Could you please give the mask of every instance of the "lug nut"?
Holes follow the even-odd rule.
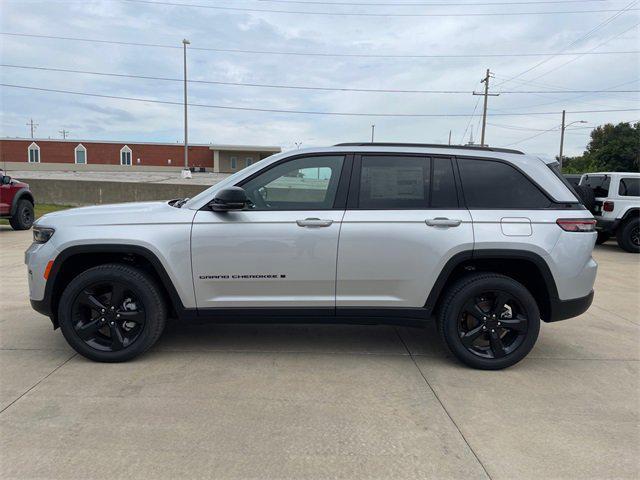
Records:
[[[493,333],[495,333],[495,330],[493,329],[490,331]]]
[[[113,326],[115,325],[115,322],[112,321],[111,323],[110,321],[110,325]]]
[[[101,309],[101,313],[105,313],[105,309]]]
[[[116,318],[120,318],[120,314],[116,314]]]
[[[100,321],[103,322],[106,320],[103,318],[101,318]]]
[[[501,326],[501,322],[498,322],[497,325],[500,326]]]
[[[485,330],[488,328],[485,326],[483,326],[482,329]]]
[[[111,306],[111,310],[114,310],[116,308],[113,306]]]

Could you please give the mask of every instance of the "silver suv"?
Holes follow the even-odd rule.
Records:
[[[456,358],[475,368],[498,369],[513,365],[527,355],[537,339],[541,319],[548,323],[576,316],[590,307],[597,266],[591,255],[596,240],[595,221],[559,173],[556,165],[514,150],[427,145],[369,143],[300,150],[274,155],[242,170],[191,199],[80,208],[43,216],[34,226],[34,242],[26,252],[31,303],[36,310],[50,317],[76,351],[93,360],[109,362],[125,361],[143,353],[159,339],[168,316],[182,321],[317,322],[425,326],[435,314],[442,339]]]

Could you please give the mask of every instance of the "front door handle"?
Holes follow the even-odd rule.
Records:
[[[428,226],[439,227],[455,227],[459,226],[463,221],[459,219],[451,219],[444,217],[437,217],[432,219],[426,219],[425,221]]]
[[[309,218],[305,218],[307,219],[302,219],[296,220],[297,225],[301,227],[326,227],[330,226],[333,222],[333,220],[329,219]]]

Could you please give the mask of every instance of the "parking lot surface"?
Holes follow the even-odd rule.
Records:
[[[612,242],[596,248],[594,255],[599,264],[595,301],[589,311],[578,318],[543,326],[537,346],[523,362],[507,370],[495,372],[470,370],[446,355],[434,328],[416,329],[379,326],[180,326],[172,323],[157,346],[138,360],[123,364],[98,364],[76,355],[47,320],[29,307],[23,252],[30,243],[31,232],[16,232],[0,227],[0,478],[181,478],[252,479],[275,478],[351,479],[484,478],[499,479],[532,478],[580,479],[591,478],[640,478],[640,257],[623,252]]]

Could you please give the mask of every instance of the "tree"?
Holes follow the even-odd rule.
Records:
[[[608,124],[595,128],[591,133],[591,140],[582,156],[565,159],[563,171],[567,173],[583,173],[597,171],[622,171],[635,172],[640,171],[640,121],[633,124],[625,121],[616,125]]]

